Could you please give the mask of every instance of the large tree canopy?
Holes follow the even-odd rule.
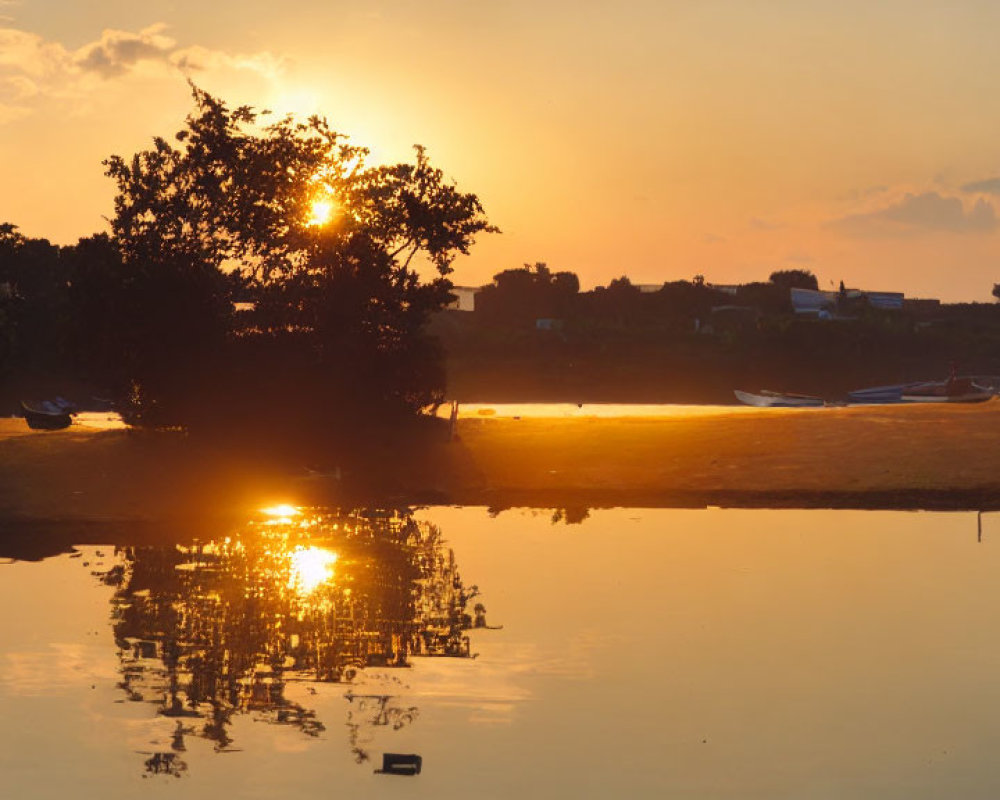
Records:
[[[141,422],[191,424],[200,409],[282,403],[287,412],[308,406],[329,413],[355,414],[360,409],[409,412],[443,395],[443,368],[434,344],[422,331],[429,314],[448,302],[453,258],[468,251],[478,233],[493,231],[476,196],[461,192],[431,165],[423,148],[417,147],[414,163],[368,166],[368,150],[349,143],[318,116],[303,122],[288,117],[263,126],[264,114],[247,107],[232,108],[194,87],[196,109],[172,143],[162,138],[130,159],[114,156],[106,162],[107,172],[118,184],[112,235],[121,252],[133,303],[142,311],[132,319],[140,329],[128,358],[134,417]],[[251,309],[236,312],[234,302],[243,300]]]
[[[538,262],[518,269],[508,269],[494,275],[492,283],[482,288],[476,300],[477,309],[481,315],[490,320],[533,324],[535,319],[543,317],[565,317],[570,313],[572,305],[579,292],[579,278],[573,273],[564,271],[552,272],[545,263]]]
[[[799,288],[814,290],[818,290],[818,281],[815,275],[811,271],[802,269],[785,269],[772,272],[768,278],[771,283],[784,289]]]
[[[0,224],[0,381],[7,379],[13,372],[44,373],[65,367],[66,339],[56,322],[67,314],[67,265],[60,248],[43,239],[28,238],[21,234],[14,224]]]

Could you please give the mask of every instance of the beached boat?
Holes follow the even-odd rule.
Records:
[[[952,376],[948,380],[889,385],[855,390],[848,393],[849,402],[856,404],[879,404],[925,402],[948,402],[959,403],[982,402],[997,394],[1000,387],[1000,380],[994,376],[960,377]]]
[[[762,390],[758,393],[751,393],[739,390],[734,390],[735,395],[739,401],[747,405],[758,407],[820,407],[826,404],[823,398],[809,395],[784,393],[767,390]]]
[[[910,387],[904,390],[901,395],[901,401],[909,403],[975,403],[989,400],[996,393],[991,389],[977,383],[971,378],[953,377],[944,382],[923,384],[915,387]]]
[[[855,390],[848,393],[849,402],[857,404],[887,404],[904,402],[902,398],[904,393],[934,384],[925,382],[879,386]]]
[[[68,407],[47,400],[36,402],[21,401],[22,413],[29,427],[33,429],[50,430],[56,430],[68,427],[72,424],[72,418]]]

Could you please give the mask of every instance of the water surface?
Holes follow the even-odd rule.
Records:
[[[1000,741],[1000,562],[997,547],[1000,523],[987,514],[979,537],[976,515],[885,512],[687,510],[514,511],[492,516],[484,509],[437,507],[406,515],[313,515],[263,520],[210,543],[179,540],[159,547],[84,545],[71,555],[0,565],[0,708],[0,771],[8,797],[311,797],[340,794],[428,797],[544,797],[877,798],[996,797],[1000,787],[994,752]],[[413,778],[375,773],[385,752],[421,755],[423,771]]]

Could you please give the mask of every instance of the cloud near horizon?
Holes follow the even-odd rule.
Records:
[[[755,230],[764,231],[768,231],[780,229],[784,227],[783,223],[758,217],[752,217],[748,223],[749,227]]]
[[[80,99],[103,81],[117,79],[144,69],[144,74],[165,76],[190,75],[207,70],[227,70],[248,71],[273,80],[280,76],[287,61],[268,52],[237,54],[196,45],[180,47],[174,39],[166,35],[167,25],[156,23],[137,32],[106,29],[98,39],[71,51],[58,41],[49,41],[36,34],[10,27],[0,27],[0,124],[31,114],[33,104],[42,98]]]
[[[946,196],[936,192],[925,192],[920,194],[907,193],[902,199],[875,210],[843,216],[830,222],[829,226],[848,235],[863,237],[886,237],[911,235],[924,232],[981,233],[993,231],[1000,225],[993,205],[982,197],[967,209],[959,197]]]
[[[1000,176],[988,179],[966,183],[960,187],[963,192],[972,193],[976,193],[995,194],[1000,195]]]

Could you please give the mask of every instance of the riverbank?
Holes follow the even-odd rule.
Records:
[[[693,415],[625,418],[499,418],[488,413],[458,420],[454,442],[442,436],[416,447],[366,453],[359,459],[333,459],[311,467],[293,458],[274,459],[231,448],[196,443],[183,436],[129,431],[102,431],[79,425],[58,432],[32,432],[19,419],[0,419],[0,526],[7,532],[31,526],[182,526],[196,536],[199,525],[213,527],[274,502],[333,505],[446,504],[580,509],[611,506],[689,506],[1000,509],[1000,400],[971,406],[912,405],[806,409],[718,409]]]

